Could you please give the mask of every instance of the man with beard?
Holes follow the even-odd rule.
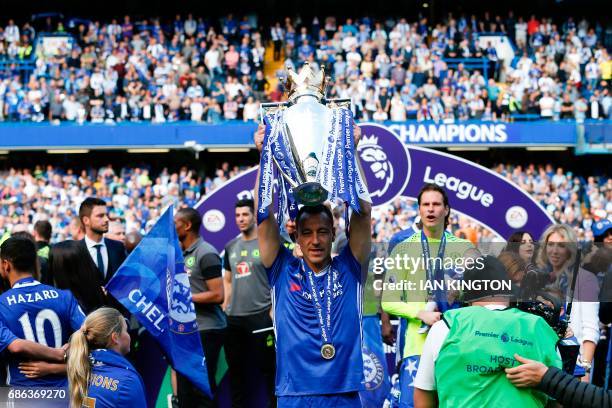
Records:
[[[259,367],[265,379],[270,406],[276,406],[274,394],[275,360],[274,337],[272,329],[270,288],[266,271],[260,259],[258,235],[255,223],[254,203],[252,199],[240,199],[235,206],[235,220],[241,234],[226,245],[223,257],[225,297],[224,308],[228,317],[228,329],[225,347],[230,376],[232,396],[232,406],[237,407],[253,405],[247,400],[249,393],[249,382],[253,381],[248,378],[254,371],[247,368],[252,365]]]
[[[79,209],[79,219],[85,230],[85,237],[80,241],[90,255],[92,261],[98,270],[100,275],[101,281],[106,284],[126,258],[125,248],[121,242],[106,238],[104,238],[104,234],[108,232],[109,226],[109,220],[106,203],[101,199],[93,197],[88,197],[82,203]]]
[[[94,284],[98,286],[104,286],[111,278],[124,261],[127,255],[123,243],[104,237],[104,234],[108,232],[109,226],[109,219],[107,209],[106,202],[96,197],[88,197],[82,203],[79,209],[79,220],[85,232],[84,238],[79,241],[81,246],[90,254],[89,259],[84,259],[84,261],[91,261],[98,272],[99,281],[95,282],[85,282],[82,284]],[[129,316],[129,312],[112,296],[107,296],[106,305],[121,311],[124,316]]]
[[[269,216],[258,224],[259,245],[261,260],[266,269],[272,290],[277,354],[276,394],[279,407],[362,407],[359,395],[364,381],[361,342],[362,318],[361,314],[362,286],[365,281],[364,265],[368,259],[371,247],[371,203],[360,198],[360,212],[351,212],[348,243],[337,257],[332,258],[332,246],[335,236],[332,213],[326,205],[304,206],[299,209],[295,219],[296,241],[304,257],[296,258],[283,244],[272,206],[267,209]],[[263,145],[264,129],[261,125],[255,136],[255,143],[260,153]],[[361,131],[356,127],[354,135],[357,142]],[[255,193],[259,195],[261,186],[256,181]]]

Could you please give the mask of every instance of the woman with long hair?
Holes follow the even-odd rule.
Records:
[[[71,291],[81,306],[85,314],[105,305],[105,296],[102,290],[102,283],[98,272],[92,262],[88,262],[90,256],[78,241],[67,240],[59,243],[52,246],[49,255],[49,275],[54,282],[54,286],[60,289],[67,289]]]
[[[121,313],[115,309],[104,307],[96,310],[87,316],[80,330],[76,331],[71,337],[67,363],[67,372],[70,396],[70,406],[77,408],[82,406],[109,407],[146,407],[146,401],[143,382],[141,377],[124,355],[130,351],[130,337],[127,331],[127,325]]]
[[[507,244],[504,250],[510,252],[517,253],[526,264],[535,264],[535,240],[529,232],[525,231],[516,231],[507,239]]]
[[[598,317],[599,303],[599,286],[597,278],[594,274],[582,268],[578,268],[573,299],[569,298],[578,249],[577,238],[571,226],[564,224],[553,224],[544,231],[540,240],[540,251],[537,261],[540,268],[549,272],[550,282],[562,292],[566,302],[573,301],[570,316],[570,326],[580,345],[580,354],[575,375],[582,376],[583,381],[589,381],[591,368],[595,350],[599,337],[599,321]]]

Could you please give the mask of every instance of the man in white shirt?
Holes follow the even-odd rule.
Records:
[[[542,118],[551,118],[553,115],[553,108],[555,103],[554,98],[550,97],[549,93],[544,93],[544,96],[540,99],[539,103],[541,115]]]

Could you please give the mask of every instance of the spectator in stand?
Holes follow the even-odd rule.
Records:
[[[431,106],[431,117],[483,118],[487,120],[508,120],[512,114],[545,112],[542,118],[549,119],[549,97],[556,101],[562,95],[569,94],[558,113],[563,118],[609,118],[610,102],[606,81],[610,80],[612,63],[606,49],[599,43],[600,35],[583,20],[579,30],[571,19],[555,23],[548,17],[531,17],[528,23],[510,13],[507,19],[485,13],[482,17],[458,18],[450,15],[434,25],[425,20],[410,22],[402,18],[376,22],[369,19],[353,20],[343,26],[328,24],[321,34],[319,25],[311,31],[287,17],[284,28],[277,22],[270,29],[274,47],[273,59],[278,61],[284,44],[286,64],[294,67],[305,61],[325,65],[333,76],[340,94],[350,90],[355,106],[367,105],[368,89],[373,88],[376,98],[386,91],[389,101],[407,85],[406,97],[420,101],[424,95],[430,105],[439,90],[443,96],[440,109]],[[227,19],[219,26],[206,26],[191,15],[185,20],[179,15],[164,29],[165,23],[154,18],[145,25],[134,26],[126,16],[123,24],[94,22],[91,27],[79,26],[73,30],[78,39],[70,53],[54,58],[39,57],[29,84],[19,75],[0,86],[3,109],[0,116],[13,121],[69,120],[102,122],[192,120],[213,123],[225,118],[241,118],[223,110],[227,93],[241,105],[251,92],[242,88],[242,102],[236,92],[216,93],[235,77],[240,76],[239,84],[252,83],[255,102],[280,99],[277,92],[266,96],[265,76],[255,73],[263,68],[265,51],[261,42],[261,34],[252,27],[248,19]],[[486,58],[491,62],[488,74],[494,81],[501,81],[495,66],[505,67],[504,80],[498,86],[510,89],[499,100],[489,93],[490,102],[474,99],[486,85],[472,79],[473,69],[467,70],[461,65],[450,69],[440,56],[447,58]],[[482,29],[508,33],[525,55],[517,61],[501,61],[494,46],[480,48],[473,34]],[[32,27],[10,23],[0,46],[12,58],[27,56]],[[40,94],[50,72],[54,73],[55,92]],[[371,119],[376,109],[365,109],[356,111],[357,120]],[[220,83],[216,90],[205,84],[205,76]],[[216,97],[218,104],[207,109],[208,102],[200,97]],[[194,73],[203,91],[191,87]],[[19,32],[28,33],[25,42],[19,38]],[[383,111],[390,115],[390,108],[383,106]],[[542,99],[546,109],[539,106]],[[557,111],[553,105],[553,119]]]

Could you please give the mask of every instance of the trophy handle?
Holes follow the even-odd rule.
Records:
[[[335,99],[325,99],[321,102],[324,104],[328,107],[331,108],[344,108],[353,111],[352,107],[352,100],[349,98],[337,98]]]
[[[264,119],[267,114],[275,111],[280,109],[284,109],[288,106],[287,102],[271,102],[269,103],[261,103],[260,106],[260,123],[262,124],[264,123]]]

